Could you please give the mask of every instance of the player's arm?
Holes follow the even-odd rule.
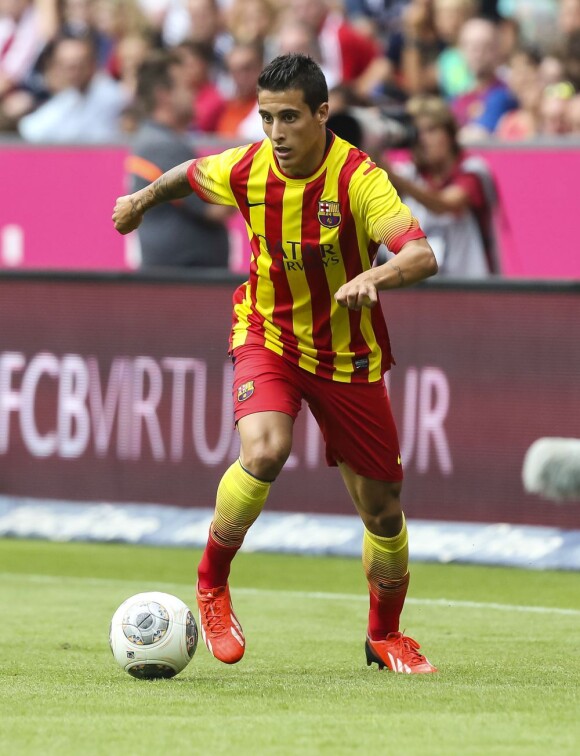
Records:
[[[355,310],[360,310],[363,306],[372,307],[377,304],[379,291],[413,285],[437,273],[438,265],[430,245],[424,237],[406,242],[396,257],[379,266],[367,270],[342,286],[335,294],[335,298],[340,305]]]
[[[378,291],[413,285],[437,273],[438,267],[435,256],[418,223],[409,210],[401,201],[394,187],[385,173],[369,160],[365,163],[354,177],[351,192],[351,207],[364,222],[370,238],[385,244],[397,256],[382,265],[368,269],[340,287],[334,296],[339,305],[358,310],[363,306],[372,307],[378,303]]]
[[[135,229],[140,225],[145,212],[155,206],[165,202],[185,198],[194,191],[188,178],[188,170],[194,161],[190,160],[178,165],[164,173],[152,183],[135,193],[117,198],[112,217],[115,229],[122,234],[126,234]]]

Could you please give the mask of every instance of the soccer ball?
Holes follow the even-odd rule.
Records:
[[[142,679],[171,678],[183,670],[191,660],[196,650],[198,639],[198,632],[196,622],[188,606],[174,595],[156,591],[137,594],[129,598],[121,604],[112,617],[109,637],[111,649],[115,659],[124,670],[134,677]]]

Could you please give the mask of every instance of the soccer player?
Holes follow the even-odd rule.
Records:
[[[387,328],[378,301],[378,291],[410,285],[437,273],[437,262],[421,228],[398,196],[385,173],[362,152],[327,130],[328,89],[320,67],[308,56],[291,54],[275,58],[261,73],[258,84],[259,110],[267,139],[178,165],[138,192],[117,199],[112,219],[118,232],[127,233],[139,226],[145,212],[162,202],[183,198],[194,191],[205,201],[237,207],[246,219],[252,252],[249,280],[235,292],[230,349],[234,362],[234,411],[241,444],[240,457],[221,478],[207,545],[198,568],[197,596],[203,638],[211,654],[225,663],[239,662],[245,651],[244,633],[232,607],[228,582],[230,566],[248,530],[262,510],[270,489],[291,452],[293,423],[305,398],[325,437],[327,464],[337,466],[364,524],[363,563],[369,586],[370,606],[365,650],[367,663],[406,673],[429,673],[437,671],[419,651],[419,643],[399,632],[399,621],[409,582],[407,529],[400,501],[403,474],[397,434],[382,374],[393,364]],[[381,241],[398,255],[391,262],[371,267]]]

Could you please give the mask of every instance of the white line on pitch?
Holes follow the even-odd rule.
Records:
[[[518,612],[580,616],[580,610],[573,609],[492,603],[456,600],[442,598],[436,599],[408,597],[404,603],[414,605],[439,606],[451,608],[467,608]],[[241,594],[259,594],[282,595],[294,598],[321,600],[368,601],[368,596],[353,594],[321,592],[279,591],[264,589],[239,588],[234,591]]]
[[[102,585],[118,585],[133,586],[139,592],[150,590],[170,591],[178,589],[182,591],[185,587],[193,593],[194,588],[193,583],[153,583],[149,581],[129,581],[112,578],[96,578],[13,573],[4,572],[0,574],[0,579],[12,579],[38,583],[63,583]],[[553,607],[506,604],[456,600],[441,598],[434,599],[410,597],[406,599],[406,604],[422,606],[437,606],[455,609],[480,609],[513,612],[561,615],[568,616],[580,616],[580,610],[576,609]],[[236,587],[233,595],[265,595],[306,600],[325,600],[367,602],[369,596],[362,594],[296,591]]]

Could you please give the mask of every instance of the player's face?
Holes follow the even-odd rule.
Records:
[[[324,103],[313,113],[304,101],[302,89],[292,89],[280,92],[261,90],[258,95],[259,110],[262,120],[264,131],[271,142],[280,167],[287,176],[308,176],[315,171],[323,158],[326,141],[326,124],[328,117],[328,104]]]

